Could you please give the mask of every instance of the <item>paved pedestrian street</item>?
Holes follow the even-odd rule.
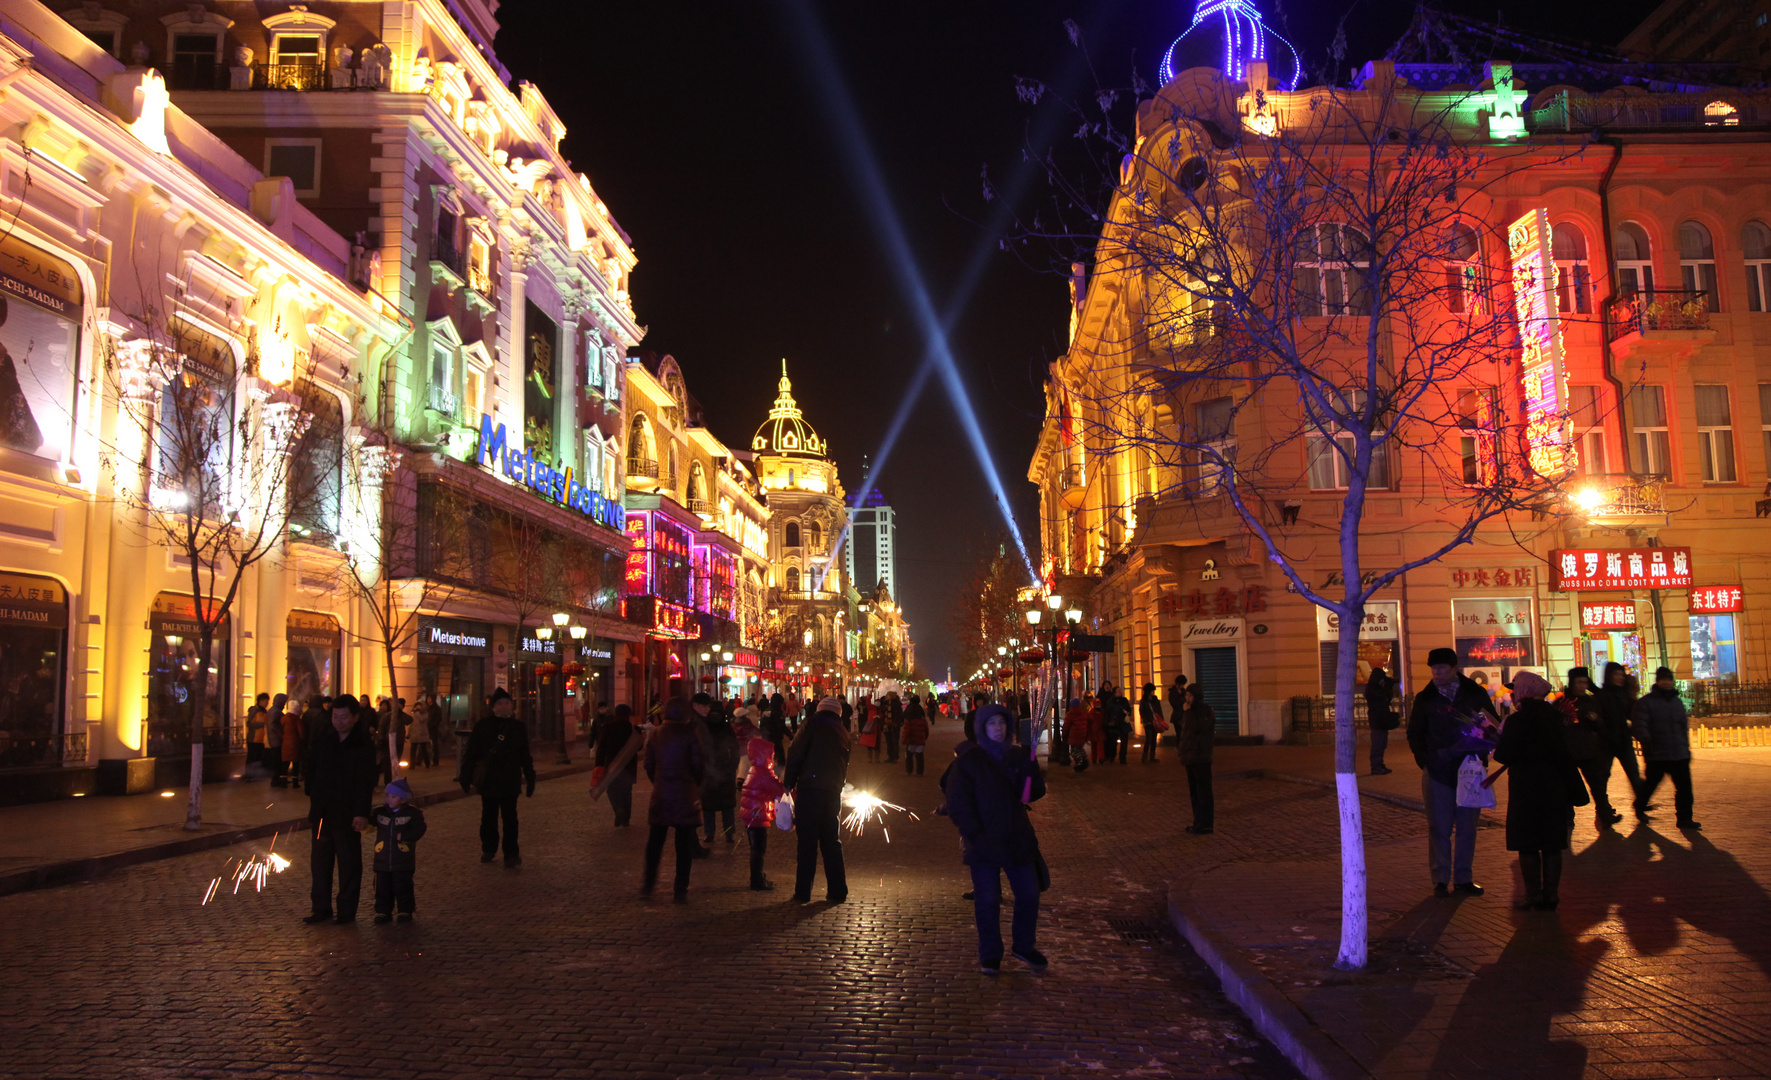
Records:
[[[371,881],[357,925],[309,927],[306,843],[278,841],[295,863],[258,893],[224,889],[205,907],[199,901],[229,858],[265,847],[263,842],[149,863],[85,883],[0,897],[0,1076],[26,1078],[484,1077],[919,1076],[1293,1077],[1292,1069],[1223,997],[1214,976],[1167,927],[1164,868],[1149,861],[1152,838],[1176,844],[1186,794],[1176,765],[1138,777],[1137,814],[1120,814],[1111,773],[1061,774],[1035,816],[1055,883],[1044,899],[1040,943],[1053,965],[1039,976],[1010,958],[998,979],[978,974],[968,888],[952,826],[931,813],[956,733],[944,722],[929,749],[930,774],[919,778],[856,758],[850,777],[923,815],[845,842],[852,893],[846,905],[791,905],[792,836],[773,831],[769,870],[780,892],[748,892],[744,839],[695,864],[690,904],[672,905],[667,883],[650,903],[638,897],[646,787],[637,790],[636,828],[615,831],[606,804],[590,804],[583,775],[545,782],[521,805],[524,866],[479,863],[477,799],[433,805],[419,854],[417,921],[380,927],[369,922]],[[443,774],[418,773],[419,792],[438,790]]]

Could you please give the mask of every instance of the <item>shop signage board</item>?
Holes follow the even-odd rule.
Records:
[[[1577,464],[1568,405],[1560,316],[1555,295],[1558,271],[1554,259],[1548,210],[1539,207],[1513,222],[1507,229],[1515,309],[1521,348],[1520,379],[1523,395],[1527,461],[1539,476],[1554,479],[1565,476]]]
[[[336,650],[342,648],[342,630],[336,618],[327,614],[296,610],[292,610],[286,619],[286,641],[291,646],[314,649]]]
[[[200,635],[200,628],[195,601],[190,595],[162,592],[155,595],[150,607],[150,625],[155,634],[171,633],[189,637]],[[207,610],[212,613],[210,621],[214,629],[215,640],[219,641],[226,636],[230,620],[224,616],[219,623],[214,622],[213,613],[219,613],[220,603],[211,598]]]
[[[48,578],[0,572],[0,625],[48,628],[62,628],[68,625],[66,592],[58,582]]]
[[[1584,632],[1634,631],[1639,627],[1634,601],[1624,601],[1596,602],[1580,601],[1580,628]]]
[[[1210,591],[1195,589],[1185,594],[1166,594],[1158,602],[1163,615],[1172,618],[1195,620],[1211,616],[1235,616],[1267,610],[1266,587],[1258,584],[1250,584],[1238,589],[1225,585]]]
[[[489,655],[491,651],[490,629],[487,625],[456,620],[433,619],[421,622],[417,631],[417,647],[419,652],[477,656]]]
[[[1214,645],[1235,643],[1243,638],[1244,621],[1237,617],[1189,622],[1182,625],[1181,642],[1186,645],[1208,647]]]
[[[544,498],[581,513],[598,523],[617,530],[623,529],[625,517],[624,504],[618,499],[610,499],[575,479],[570,465],[561,472],[536,457],[528,448],[510,448],[505,424],[495,424],[490,414],[482,414],[479,443],[474,464],[493,469]]]
[[[654,596],[630,596],[622,600],[623,617],[647,629],[659,637],[694,639],[700,634],[693,610],[688,607]]]
[[[520,639],[519,648],[519,659],[525,659],[532,656],[546,655],[550,656],[557,655],[559,643],[555,640],[541,640],[531,632]],[[565,633],[562,629],[557,633]]]
[[[1399,614],[1400,604],[1396,602],[1369,603],[1365,605],[1364,619],[1359,634],[1360,640],[1396,640],[1399,635]],[[1338,641],[1340,636],[1340,615],[1325,608],[1316,607],[1319,641]]]
[[[1692,584],[1690,548],[1682,547],[1619,549],[1561,549],[1550,552],[1552,588],[1559,590],[1657,588],[1689,588]]]
[[[1691,589],[1689,593],[1689,613],[1694,614],[1727,614],[1743,612],[1743,589],[1739,586],[1712,586]]]

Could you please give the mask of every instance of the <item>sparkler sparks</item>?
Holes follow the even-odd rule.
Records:
[[[246,858],[230,857],[224,867],[222,875],[215,877],[209,884],[199,906],[205,906],[214,898],[225,879],[233,881],[232,894],[238,894],[242,885],[250,884],[261,893],[271,874],[280,874],[291,865],[291,860],[273,851],[277,836],[273,836],[270,847],[265,853],[252,855]]]
[[[885,840],[890,843],[889,829],[885,827],[883,811],[890,810],[908,813],[912,820],[920,820],[916,814],[899,805],[887,802],[868,792],[861,791],[846,785],[842,795],[842,802],[848,811],[841,820],[841,825],[857,836],[862,835],[868,822],[879,819]]]

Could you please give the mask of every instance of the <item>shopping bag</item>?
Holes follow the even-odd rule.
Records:
[[[1496,799],[1492,788],[1484,785],[1486,770],[1479,758],[1472,754],[1466,756],[1458,772],[1457,806],[1467,808],[1492,808],[1496,806]]]
[[[793,802],[791,796],[784,795],[777,802],[775,820],[775,827],[783,831],[789,831],[793,830],[794,817]]]

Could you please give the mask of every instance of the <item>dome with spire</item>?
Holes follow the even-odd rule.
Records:
[[[778,383],[779,392],[767,419],[759,428],[753,439],[752,450],[760,454],[822,458],[828,453],[828,446],[804,420],[801,411],[791,393],[791,383],[786,371],[786,361],[782,360],[782,376]]]

